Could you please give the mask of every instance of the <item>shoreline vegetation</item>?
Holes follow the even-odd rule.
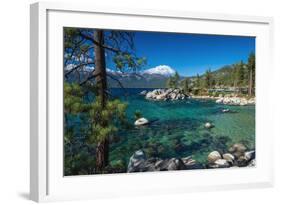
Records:
[[[169,88],[171,89],[157,89],[150,91],[143,90],[140,94],[140,95],[144,95],[146,100],[161,101],[165,101],[169,100],[173,101],[175,100],[196,99],[211,100],[215,100],[215,102],[219,104],[232,105],[237,105],[241,106],[248,105],[255,105],[255,98],[254,96],[248,97],[250,96],[242,96],[234,93],[232,94],[228,94],[222,95],[224,94],[219,94],[218,96],[210,95],[193,95],[191,92],[189,95],[184,93],[184,89],[173,89]]]
[[[239,62],[230,66],[226,66],[216,71],[212,71],[208,68],[205,73],[201,75],[197,74],[196,77],[180,77],[177,71],[176,73],[168,78],[166,82],[166,88],[161,88],[150,91],[143,90],[139,95],[144,95],[146,100],[162,101],[173,100],[184,100],[188,98],[197,99],[210,99],[216,100],[216,103],[231,105],[255,105],[255,54],[251,53],[248,58],[247,64],[242,61]]]

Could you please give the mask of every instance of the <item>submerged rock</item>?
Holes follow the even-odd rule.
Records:
[[[223,113],[227,113],[230,112],[230,109],[223,109],[222,111]]]
[[[146,95],[148,93],[146,92],[148,91],[144,90],[140,92],[140,95]]]
[[[206,123],[205,123],[204,127],[208,129],[213,128],[215,126],[209,122],[208,122]]]
[[[137,126],[139,126],[149,124],[149,121],[145,118],[138,118],[140,119],[136,120],[134,124]]]

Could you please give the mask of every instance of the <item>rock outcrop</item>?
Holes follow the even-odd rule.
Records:
[[[255,103],[255,98],[245,99],[247,98],[239,97],[221,97],[216,100],[216,103],[228,105],[237,105],[241,106],[248,105],[254,105]]]
[[[221,153],[218,151],[213,151],[208,154],[207,159],[207,163],[203,164],[196,162],[191,156],[180,158],[173,158],[163,159],[155,157],[147,158],[145,153],[141,150],[136,151],[130,158],[127,169],[127,172],[136,172],[159,171],[184,170],[198,169],[213,168],[219,168],[242,167],[255,167],[256,163],[255,154],[255,150],[248,151],[244,145],[240,144],[235,144],[229,148],[229,152],[225,153]]]
[[[179,170],[200,169],[204,168],[204,166],[198,163],[190,157],[180,158],[160,159],[162,158],[151,158],[147,159],[144,152],[142,150],[138,150],[131,156],[129,162],[127,170],[127,172],[136,172],[157,171],[164,171]]]
[[[138,118],[140,119],[136,120],[134,124],[136,125],[134,126],[140,126],[149,124],[149,121],[145,118]]]
[[[178,89],[156,89],[152,91],[146,93],[145,98],[149,100],[161,101],[172,100],[183,100],[189,97],[190,96],[185,95],[183,91],[184,90]]]
[[[140,95],[146,95],[148,93],[146,92],[148,91],[144,90],[140,92]]]
[[[255,166],[255,150],[253,150],[247,151],[247,149],[244,145],[240,143],[236,143],[229,148],[229,153],[220,153],[217,151],[212,151],[208,156],[208,163],[207,167],[210,168],[219,168],[238,167],[251,167]]]
[[[218,160],[219,159],[221,159],[221,154],[217,151],[213,151],[210,153],[209,154],[207,158],[209,163],[211,164]]]

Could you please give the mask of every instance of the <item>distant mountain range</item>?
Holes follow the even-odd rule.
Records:
[[[115,71],[107,69],[108,86],[112,88],[120,88],[120,82],[124,88],[166,88],[166,83],[169,77],[173,76],[177,72],[169,66],[165,65],[161,65],[141,72],[135,73],[123,73],[119,71]],[[230,77],[232,70],[231,66],[226,66],[212,72],[214,78],[217,80],[219,79],[224,81],[231,78]],[[91,70],[83,72],[82,76],[87,76],[87,72],[91,72]],[[75,76],[69,77],[70,81],[75,81]],[[191,81],[195,81],[195,76],[189,77]],[[180,76],[181,81],[186,77]],[[199,76],[204,78],[204,74]]]
[[[169,77],[173,76],[176,72],[175,70],[168,66],[164,65],[160,65],[160,66],[145,70],[146,71],[135,73],[122,73],[117,71],[107,70],[108,76],[108,83],[109,87],[120,87],[119,82],[118,84],[117,80],[126,88],[162,88],[166,87],[166,82]]]

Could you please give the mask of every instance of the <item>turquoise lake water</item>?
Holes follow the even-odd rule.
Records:
[[[189,99],[177,101],[166,101],[158,102],[146,100],[143,96],[137,94],[144,89],[128,89],[129,96],[125,97],[122,90],[116,89],[113,93],[128,103],[127,117],[130,122],[134,124],[134,114],[136,110],[140,110],[142,116],[153,122],[149,125],[141,127],[132,127],[129,129],[120,129],[117,134],[118,139],[110,145],[110,161],[121,160],[127,163],[131,155],[138,149],[143,149],[149,157],[158,157],[162,158],[179,157],[184,157],[192,155],[195,160],[202,163],[206,162],[207,155],[211,151],[216,150],[224,152],[234,143],[242,143],[250,149],[255,149],[255,106],[230,106],[217,104],[212,100],[199,100]],[[206,122],[210,122],[214,124],[214,128],[210,129],[203,128]],[[221,109],[230,109],[231,113],[223,113]]]

